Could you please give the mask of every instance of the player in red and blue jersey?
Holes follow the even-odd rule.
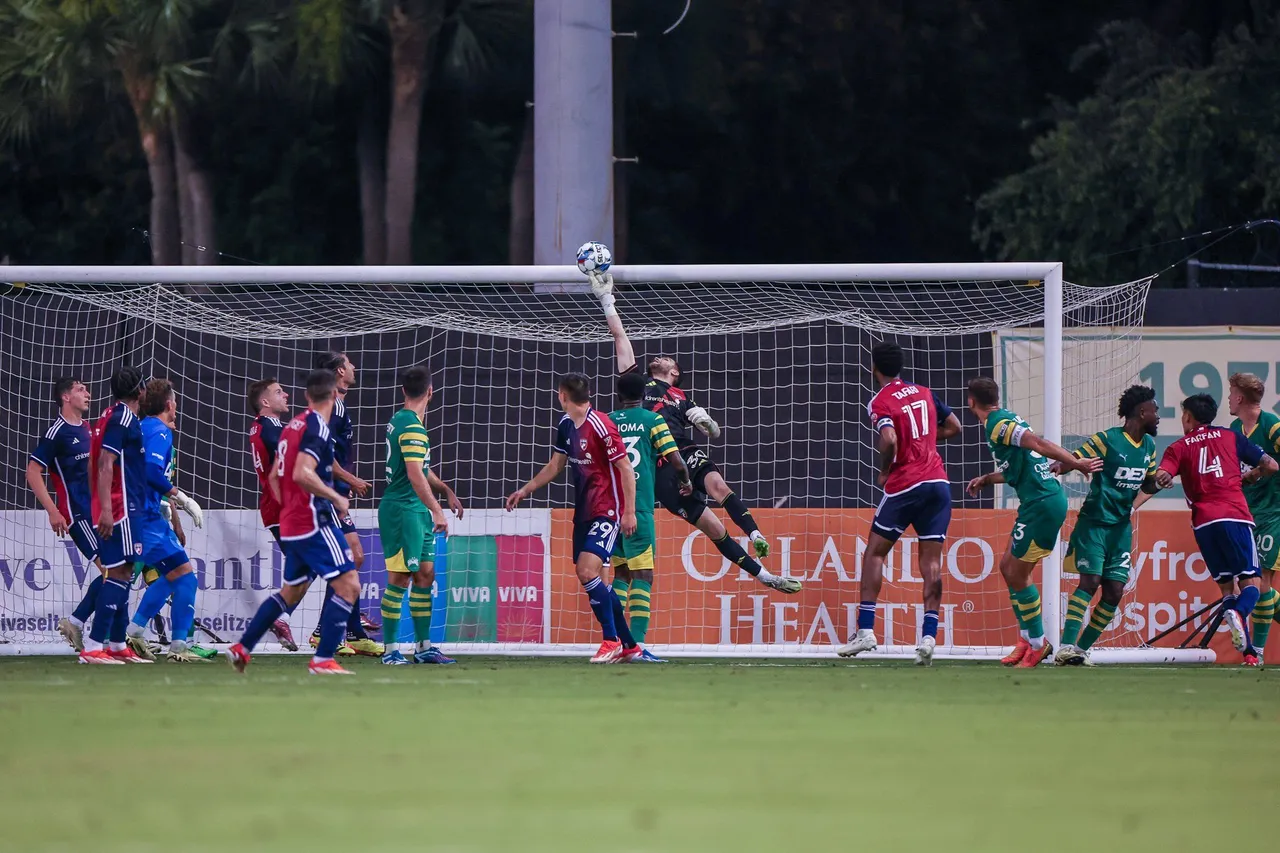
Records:
[[[603,642],[590,662],[599,663],[627,662],[642,655],[643,649],[632,639],[621,602],[611,587],[600,576],[605,565],[610,563],[620,528],[623,535],[633,535],[637,526],[635,511],[635,475],[615,424],[607,415],[591,407],[589,381],[584,374],[569,373],[558,382],[558,398],[565,415],[559,421],[551,459],[535,477],[508,497],[505,508],[510,512],[534,492],[556,479],[567,466],[571,468],[576,494],[572,546],[576,572],[603,633]]]
[[[1213,425],[1219,406],[1209,394],[1195,394],[1181,402],[1184,435],[1167,448],[1155,476],[1160,488],[1171,488],[1174,477],[1180,477],[1187,503],[1191,509],[1193,532],[1206,565],[1223,594],[1224,609],[1234,645],[1243,654],[1245,666],[1257,666],[1259,661],[1248,631],[1249,618],[1261,594],[1253,519],[1241,486],[1277,473],[1277,462],[1239,433]],[[1247,475],[1241,475],[1241,461],[1254,467]]]
[[[93,525],[90,467],[92,432],[86,420],[91,396],[85,384],[75,376],[65,376],[55,381],[53,399],[59,407],[59,415],[40,440],[31,455],[26,472],[27,483],[48,515],[51,529],[59,537],[70,535],[76,547],[86,560],[94,562],[100,572],[91,582],[71,616],[60,619],[57,630],[77,652],[83,650],[83,628],[94,609],[104,574],[98,556],[100,543]],[[46,487],[44,476],[47,472],[54,495]]]
[[[353,462],[354,426],[344,398],[349,390],[356,384],[356,367],[346,354],[338,351],[328,351],[317,354],[314,365],[316,369],[333,371],[337,379],[335,400],[328,426],[334,449],[333,477],[335,491],[349,500],[352,493],[361,498],[368,496],[371,490],[370,483],[354,475],[351,469]],[[357,600],[340,653],[381,657],[385,647],[368,636],[367,629],[373,626],[364,622],[359,600]],[[354,521],[348,511],[338,519],[338,524],[351,551],[358,571],[364,563],[364,552]],[[310,638],[314,648],[319,640],[319,626]],[[326,587],[325,601],[333,594]]]
[[[344,541],[337,521],[350,511],[347,498],[334,489],[333,468],[334,456],[329,424],[335,401],[337,378],[331,370],[314,370],[306,378],[306,392],[309,408],[290,421],[283,431],[276,455],[276,467],[281,496],[279,533],[285,560],[283,589],[264,600],[238,642],[226,652],[235,669],[242,673],[251,659],[252,650],[274,622],[295,609],[316,577],[323,578],[334,592],[324,604],[320,616],[320,639],[308,670],[315,675],[349,675],[334,659],[361,591],[351,552]]]
[[[873,519],[863,563],[856,634],[836,652],[846,658],[877,648],[874,625],[885,557],[909,525],[918,536],[925,612],[915,662],[930,665],[935,647],[941,594],[941,554],[951,514],[950,486],[945,469],[936,448],[937,442],[960,434],[958,416],[927,387],[900,379],[904,358],[900,345],[887,341],[872,348],[872,376],[878,391],[868,406],[872,428],[876,431],[880,465],[877,483],[885,492]]]
[[[278,543],[280,539],[279,530],[280,501],[279,484],[274,475],[276,470],[276,452],[284,426],[281,418],[288,414],[288,394],[275,378],[271,377],[250,383],[247,393],[248,406],[255,419],[249,431],[250,450],[255,472],[260,486],[259,511],[264,526]],[[297,648],[288,623],[283,620],[277,620],[270,629],[284,648],[295,652]]]

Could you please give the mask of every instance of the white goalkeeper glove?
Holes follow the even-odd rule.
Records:
[[[591,285],[592,292],[597,296],[606,316],[616,315],[615,298],[613,294],[614,279],[611,273],[603,273],[593,270],[588,275]]]
[[[179,490],[172,500],[178,508],[187,513],[191,518],[194,525],[197,529],[202,528],[204,519],[203,512],[198,503]]]
[[[721,434],[721,428],[705,409],[699,406],[695,406],[686,411],[686,417],[689,422],[705,434],[712,438],[718,438]]]
[[[170,521],[172,509],[168,500],[161,500],[161,512],[166,522]]]

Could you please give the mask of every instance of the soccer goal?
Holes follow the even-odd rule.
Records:
[[[246,386],[257,378],[278,377],[297,412],[305,405],[298,385],[319,350],[340,349],[357,365],[357,383],[345,399],[356,424],[354,471],[373,484],[383,481],[385,423],[399,405],[397,372],[413,363],[429,364],[437,391],[427,415],[435,471],[454,487],[466,508],[438,549],[433,630],[448,652],[577,654],[599,640],[570,564],[571,495],[562,482],[508,514],[502,501],[547,459],[557,418],[555,377],[573,369],[595,378],[595,407],[614,408],[615,350],[598,305],[574,267],[6,267],[0,306],[0,405],[5,413],[0,438],[0,652],[68,652],[55,630],[94,573],[69,542],[55,537],[23,481],[28,454],[55,414],[49,391],[56,377],[72,372],[87,381],[95,396],[90,418],[105,409],[109,374],[125,361],[174,381],[179,395],[177,484],[206,508],[205,528],[187,531],[199,577],[198,621],[229,642],[280,578],[283,559],[257,515],[258,487],[248,448]],[[867,529],[879,495],[866,405],[872,394],[869,349],[884,338],[898,340],[908,352],[905,375],[934,389],[961,416],[964,432],[943,447],[956,506],[944,556],[939,656],[983,658],[1001,654],[1017,637],[998,567],[1017,505],[1011,492],[964,497],[964,483],[993,466],[974,419],[965,409],[965,381],[976,375],[994,376],[1006,402],[1047,438],[1067,444],[1115,422],[1116,398],[1137,377],[1141,327],[1149,280],[1098,288],[1064,283],[1060,263],[995,264],[614,266],[619,310],[640,359],[663,352],[680,360],[687,394],[717,417],[725,432],[706,448],[773,544],[768,569],[803,580],[805,591],[789,598],[767,589],[722,559],[701,534],[660,509],[649,644],[668,655],[826,656],[851,633]],[[922,613],[915,540],[908,534],[891,554],[878,619],[883,655],[912,651]],[[373,499],[352,503],[365,550],[361,608],[376,621],[384,576]],[[1145,634],[1116,619],[1095,660],[1211,660],[1211,653],[1144,648]],[[1039,575],[1050,640],[1058,637],[1063,599],[1062,543]],[[318,587],[290,619],[296,636],[309,634],[320,611]],[[1085,484],[1074,474],[1067,481],[1077,506]]]

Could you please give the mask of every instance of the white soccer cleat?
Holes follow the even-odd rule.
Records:
[[[761,578],[761,582],[768,587],[786,594],[794,594],[800,592],[803,588],[802,583],[797,579],[775,575],[765,578]]]
[[[1232,643],[1236,650],[1243,653],[1246,649],[1244,625],[1240,615],[1235,609],[1228,609],[1225,617],[1229,627]]]
[[[931,666],[936,645],[936,638],[929,636],[925,636],[921,640],[916,650],[915,660],[915,664],[921,666]]]
[[[83,628],[73,622],[68,618],[65,617],[60,619],[57,627],[58,633],[62,635],[75,651],[80,652],[84,650],[83,641]]]
[[[1056,666],[1076,666],[1085,665],[1086,653],[1077,646],[1073,644],[1068,644],[1061,647],[1057,652],[1054,659]]]
[[[837,648],[836,652],[841,657],[854,657],[861,653],[875,651],[877,647],[877,640],[873,630],[858,630],[856,635],[846,644]]]

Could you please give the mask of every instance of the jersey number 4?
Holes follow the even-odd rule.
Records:
[[[1210,463],[1207,447],[1201,447],[1199,454],[1199,474],[1211,474],[1217,477],[1223,477],[1223,470],[1219,456],[1215,455]]]
[[[902,411],[906,414],[910,424],[913,438],[919,438],[923,435],[929,435],[928,403],[924,400],[919,400],[907,404],[902,407]],[[919,416],[919,425],[917,425],[916,415],[917,411]]]

